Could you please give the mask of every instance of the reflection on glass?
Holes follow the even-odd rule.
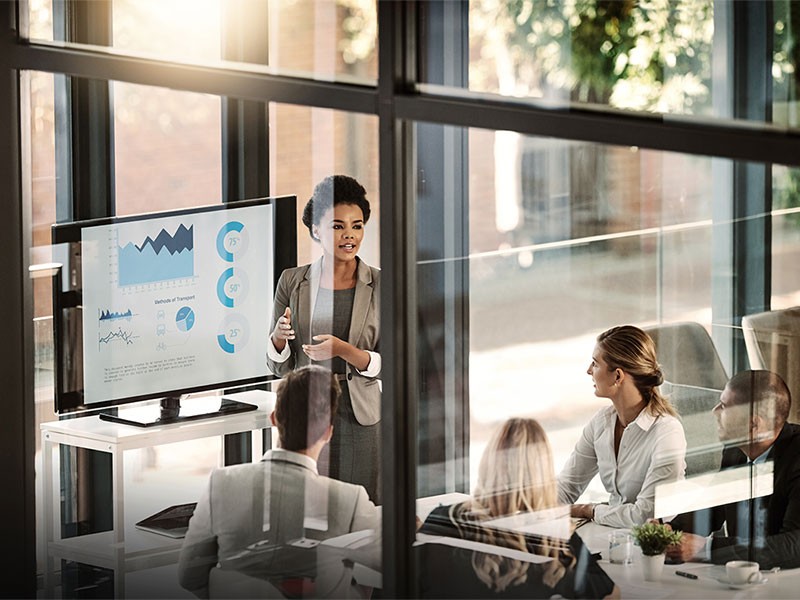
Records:
[[[540,419],[550,435],[558,469],[563,463],[589,415],[605,405],[591,394],[591,382],[585,374],[596,334],[611,326],[624,323],[653,324],[664,321],[693,321],[711,327],[712,202],[714,195],[710,160],[666,153],[566,142],[474,130],[470,132],[470,342],[471,397],[492,400],[471,402],[471,456],[478,456],[487,425],[503,415],[530,414]]]
[[[548,439],[538,422],[533,419],[509,419],[494,432],[482,456],[475,492],[471,498],[457,504],[438,506],[429,514],[419,530],[416,557],[418,561],[420,596],[433,598],[548,597],[555,595],[572,598],[602,598],[613,592],[614,584],[589,553],[578,535],[573,535],[568,509],[557,505],[556,481]]]
[[[772,281],[771,308],[780,309],[800,305],[800,271],[796,267],[800,250],[800,169],[774,165],[772,175]]]
[[[180,555],[178,577],[182,586],[200,596],[221,597],[353,597],[348,593],[360,590],[364,568],[380,569],[380,510],[370,501],[364,488],[357,485],[334,481],[318,472],[318,460],[333,436],[342,390],[336,377],[325,367],[312,364],[285,373],[274,402],[272,421],[278,431],[279,447],[268,451],[260,462],[213,470],[194,511]],[[360,574],[354,574],[354,562],[363,568]]]
[[[310,74],[315,78],[330,79],[340,74],[372,81],[377,80],[377,0],[279,0],[270,3],[269,26],[270,52],[269,65],[284,70],[292,70]]]
[[[114,109],[116,212],[120,215],[217,203],[221,201],[221,122],[219,97],[114,82]]]
[[[774,12],[774,26],[772,75],[774,83],[773,88],[773,122],[792,127],[798,127],[800,123],[798,116],[798,91],[800,91],[800,81],[797,76],[797,67],[800,62],[800,46],[797,42],[797,29],[800,24],[800,7],[797,2],[790,0],[779,0],[772,3]]]
[[[800,426],[786,422],[790,413],[791,395],[786,384],[780,376],[768,370],[745,370],[735,374],[726,385],[714,410],[719,440],[725,445],[719,472],[694,478],[683,485],[674,485],[668,494],[662,494],[665,510],[682,511],[670,522],[674,529],[684,531],[681,547],[668,550],[670,556],[683,561],[706,560],[719,564],[744,557],[759,563],[763,569],[800,567],[800,561],[793,549],[800,539],[800,525],[793,515],[798,506],[796,482],[798,468],[797,457],[800,447]],[[705,536],[714,533],[713,542],[707,546]]]
[[[724,118],[735,116],[726,98],[731,93],[746,94],[754,107],[760,103],[759,112],[735,115],[742,118],[768,120],[790,127],[798,127],[796,68],[800,54],[795,40],[800,8],[794,1],[774,1],[771,15],[709,0],[659,0],[648,2],[601,0],[498,2],[491,0],[469,0],[469,89],[476,91],[565,103],[578,102],[638,111]],[[765,110],[761,99],[753,89],[734,92],[730,74],[724,73],[734,56],[754,55],[771,56],[772,61],[750,67],[752,77],[759,68],[772,84],[770,112]],[[761,31],[760,18],[771,18],[773,38],[763,42],[763,47],[735,48],[746,43],[761,43],[730,26],[737,20]]]
[[[221,37],[221,0],[113,0],[113,44],[115,48],[135,52],[143,52],[156,55],[161,58],[180,59],[195,61],[214,61],[220,59]]]
[[[53,0],[29,0],[28,4],[29,10],[29,34],[31,39],[46,40],[53,40]]]
[[[742,442],[720,434],[720,400],[729,378],[750,368],[774,370],[798,396],[794,339],[800,339],[800,280],[797,273],[798,229],[794,169],[772,166],[772,210],[756,209],[747,218],[732,218],[738,198],[733,173],[745,166],[722,159],[524,136],[514,133],[443,127],[419,124],[417,211],[427,219],[418,240],[420,371],[418,484],[428,498],[444,492],[447,506],[462,500],[452,493],[473,491],[480,478],[477,464],[498,424],[509,418],[536,417],[550,438],[556,472],[560,471],[592,415],[609,403],[594,396],[587,370],[597,334],[617,324],[635,324],[652,336],[664,382],[661,389],[678,411],[686,438],[687,479],[714,477]],[[746,268],[763,269],[771,254],[772,310],[731,316],[730,307]],[[776,461],[773,494],[769,491],[773,476],[746,474],[744,504],[756,498],[781,497],[778,484],[781,467]],[[430,147],[441,140],[460,139],[468,146],[467,157],[431,156]],[[772,227],[771,249],[753,241],[744,248],[733,232],[754,226],[765,232]],[[672,493],[672,504],[664,488],[658,514],[667,517],[694,506]],[[609,495],[595,478],[576,503],[609,502]],[[458,445],[463,437],[469,461],[465,482],[460,484]],[[459,309],[469,313],[468,336],[456,326]],[[463,361],[468,363],[468,391],[458,388]],[[727,492],[715,500],[706,498],[716,506],[734,497]],[[781,564],[786,566],[793,552],[782,552]],[[795,401],[788,421],[799,419]],[[458,279],[463,268],[469,273],[466,283]],[[469,350],[462,355],[459,343],[468,341]],[[462,172],[468,184],[457,186]],[[435,481],[429,473],[444,474]]]
[[[711,108],[711,47],[714,31],[713,0],[686,0],[643,3],[594,0],[570,2],[538,2],[500,3],[484,0],[470,0],[470,89],[514,96],[579,101],[630,109],[669,113],[708,114]]]

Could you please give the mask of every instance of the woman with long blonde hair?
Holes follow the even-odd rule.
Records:
[[[558,479],[558,498],[561,503],[572,504],[572,517],[592,519],[600,524],[618,528],[638,525],[653,517],[656,489],[660,485],[684,478],[686,442],[683,427],[672,405],[659,391],[663,378],[652,337],[636,326],[624,325],[609,329],[598,336],[587,373],[593,378],[595,396],[610,399],[611,404],[598,411],[585,428]],[[597,472],[610,496],[607,503],[575,504]]]
[[[537,512],[546,520],[569,516],[557,506],[557,487],[549,442],[542,427],[534,419],[512,418],[505,422],[489,441],[480,461],[477,484],[472,498],[460,504],[438,507],[429,516],[419,532],[460,538],[479,544],[478,549],[468,550],[430,544],[421,547],[422,591],[425,597],[549,597],[555,594],[570,598],[600,598],[616,592],[613,583],[590,555],[577,535],[563,539],[519,533],[507,528],[492,525],[491,520]],[[540,558],[536,561],[526,560],[524,554],[537,554]],[[577,582],[575,571],[588,574]]]

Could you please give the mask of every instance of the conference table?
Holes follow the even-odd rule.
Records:
[[[774,600],[800,597],[800,569],[782,570],[778,572],[764,572],[765,583],[750,585],[743,589],[734,589],[718,580],[725,579],[724,567],[700,563],[685,563],[681,565],[673,565],[665,564],[661,580],[656,582],[644,581],[643,576],[640,550],[634,545],[633,562],[627,565],[613,564],[608,561],[608,535],[613,529],[590,522],[578,527],[577,532],[592,553],[601,553],[600,565],[620,588],[622,598],[657,600],[661,598],[694,600],[701,599],[757,599]],[[676,575],[676,570],[696,575],[698,579],[690,579]]]
[[[681,565],[665,565],[660,581],[652,582],[644,580],[641,553],[638,547],[634,546],[632,563],[627,565],[609,563],[608,557],[608,535],[615,529],[589,522],[578,527],[576,531],[591,552],[601,556],[600,565],[618,586],[623,599],[650,600],[667,599],[686,600],[749,599],[779,600],[800,598],[800,569],[795,569],[764,573],[765,583],[750,585],[743,589],[734,589],[719,580],[726,580],[724,566],[699,563],[685,563]],[[418,499],[417,504],[417,514],[423,520],[434,507],[462,501],[467,498],[466,494],[453,493]],[[696,580],[676,575],[676,570],[696,575]],[[527,531],[524,525],[519,531]]]

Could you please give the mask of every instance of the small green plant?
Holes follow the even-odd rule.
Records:
[[[669,525],[656,523],[646,523],[632,528],[632,535],[637,542],[641,549],[643,554],[649,556],[655,556],[664,552],[668,546],[679,542],[682,537],[682,533],[678,531],[673,531]]]

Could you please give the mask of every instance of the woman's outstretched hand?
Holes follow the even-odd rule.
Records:
[[[328,360],[332,358],[340,356],[341,346],[344,342],[335,336],[328,334],[321,334],[313,337],[312,339],[320,343],[314,344],[304,344],[302,348],[304,352],[311,360],[316,361]]]
[[[277,321],[274,329],[271,335],[274,347],[280,352],[285,348],[286,341],[295,339],[295,333],[292,326],[291,319],[291,309],[287,306],[282,316],[279,317]]]

